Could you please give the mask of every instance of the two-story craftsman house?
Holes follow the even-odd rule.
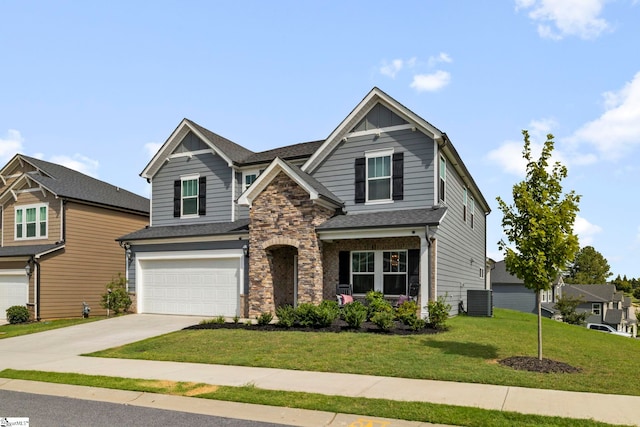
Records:
[[[447,135],[377,88],[373,88],[325,140],[303,143],[255,153],[184,118],[140,175],[152,184],[150,226],[119,238],[131,255],[128,272],[130,290],[136,293],[138,312],[196,315],[254,316],[282,305],[334,299],[338,282],[352,284],[355,297],[377,289],[391,299],[408,293],[410,283],[419,283],[419,305],[445,294],[456,314],[459,300],[466,302],[467,289],[485,289],[486,220],[490,208]]]

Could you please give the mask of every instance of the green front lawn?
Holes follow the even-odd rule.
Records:
[[[632,380],[637,376],[637,369],[629,357],[640,352],[640,340],[614,336],[549,320],[543,319],[543,357],[564,362],[583,370],[578,374],[541,374],[515,370],[498,364],[496,360],[517,355],[537,356],[537,316],[506,310],[496,309],[493,318],[459,316],[449,320],[450,331],[433,335],[396,336],[357,333],[271,332],[220,329],[216,330],[184,330],[117,348],[91,354],[91,356],[267,367],[287,369],[347,373],[494,384],[564,390],[636,395],[640,395],[640,382]]]
[[[41,332],[53,329],[61,328],[78,324],[90,322],[102,319],[105,317],[92,317],[88,318],[84,318],[64,319],[17,324],[9,324],[0,326],[0,339]]]
[[[412,402],[324,395],[320,394],[267,390],[251,386],[237,387],[220,387],[199,383],[177,382],[122,378],[68,373],[58,373],[34,371],[20,371],[8,369],[0,372],[0,378],[8,378],[78,385],[203,398],[246,403],[324,411],[357,415],[464,426],[495,427],[527,426],[536,427],[602,427],[610,425],[594,421],[523,414],[511,412],[420,402]]]

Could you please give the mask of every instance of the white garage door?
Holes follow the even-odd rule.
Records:
[[[238,312],[239,259],[229,259],[164,260],[145,260],[140,263],[142,276],[140,294],[141,300],[140,311],[144,313],[189,315],[212,316],[235,316]]]
[[[23,270],[20,274],[4,274],[0,273],[0,320],[6,320],[6,309],[15,305],[25,306],[28,300],[28,287],[26,275]]]

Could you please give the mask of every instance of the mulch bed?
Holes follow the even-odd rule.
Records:
[[[581,368],[574,367],[565,363],[544,358],[540,361],[537,357],[515,356],[498,361],[499,364],[510,367],[517,370],[522,370],[543,373],[573,373],[580,372]]]
[[[410,326],[406,326],[400,322],[395,322],[395,327],[387,331],[383,331],[374,324],[370,322],[364,322],[360,328],[350,328],[347,323],[342,320],[336,320],[331,326],[320,328],[294,326],[290,328],[281,327],[276,324],[260,325],[256,324],[248,325],[241,323],[208,323],[193,325],[183,329],[242,329],[256,331],[289,331],[312,332],[327,332],[338,333],[342,332],[363,333],[372,333],[388,335],[417,335],[432,334],[441,332],[443,331],[431,328],[424,328],[417,331],[412,330]]]

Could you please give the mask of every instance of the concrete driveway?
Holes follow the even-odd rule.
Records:
[[[133,314],[32,334],[0,340],[0,369],[8,368],[21,369],[32,369],[39,364],[62,359],[109,348],[119,346],[182,329],[185,327],[199,323],[204,317],[140,314]]]

